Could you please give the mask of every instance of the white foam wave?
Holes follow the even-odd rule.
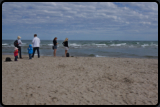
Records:
[[[123,43],[119,44],[112,44],[109,46],[122,46],[126,45],[126,43]]]
[[[95,55],[95,57],[107,57],[105,56]]]
[[[143,47],[150,46],[147,44],[143,44],[145,45],[140,45]]]
[[[158,47],[158,45],[156,44],[151,43],[151,46],[155,46]]]
[[[99,47],[109,47],[107,46],[96,46]]]
[[[69,45],[69,46],[76,47],[80,47],[81,45],[74,43],[70,44]]]
[[[90,45],[94,46],[101,47],[109,47],[105,44],[98,44],[93,43]]]
[[[68,45],[75,48],[76,47],[77,48],[78,46],[78,48],[87,46],[91,46],[102,47],[106,47],[108,45],[104,44],[94,44],[96,43],[88,44],[84,44],[82,45],[80,44],[73,43]]]
[[[15,47],[15,46],[11,44],[12,45],[6,44],[8,45],[3,44],[2,47]]]
[[[48,44],[49,46],[53,46],[53,44]]]
[[[5,43],[3,44],[1,45],[3,46],[7,46],[9,44]]]
[[[94,45],[101,46],[106,46],[106,44],[96,44]]]

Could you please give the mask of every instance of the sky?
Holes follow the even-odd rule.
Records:
[[[42,40],[53,40],[54,37],[56,37],[60,40],[64,40],[66,37],[70,40],[153,40],[158,41],[158,4],[155,2],[4,2],[2,5],[2,40],[8,40],[12,39],[13,40],[17,38],[17,36],[21,36],[21,40],[32,40],[35,33]]]

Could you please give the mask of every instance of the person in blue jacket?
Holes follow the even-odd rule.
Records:
[[[33,49],[31,44],[30,44],[28,49],[29,59],[32,59]]]

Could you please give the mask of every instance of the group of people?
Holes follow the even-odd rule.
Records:
[[[29,59],[32,59],[34,56],[35,51],[37,50],[38,56],[38,58],[40,58],[40,54],[39,50],[40,44],[40,40],[37,36],[37,34],[34,34],[34,37],[32,41],[33,47],[33,49],[31,43],[28,48]],[[14,48],[15,52],[14,50],[15,61],[17,61],[18,56],[18,52],[19,54],[20,59],[23,59],[21,53],[21,49],[22,41],[20,40],[21,38],[19,35],[17,38],[17,45],[15,45],[15,50]]]
[[[30,43],[28,49],[29,59],[32,59],[34,56],[36,50],[37,50],[38,56],[38,58],[40,58],[40,54],[39,50],[40,44],[40,40],[37,36],[37,34],[34,34],[34,37],[32,41],[32,46]],[[19,53],[19,58],[22,59],[23,59],[21,53],[21,49],[22,41],[20,40],[21,38],[19,35],[17,38],[17,45],[15,45],[14,53],[15,59],[15,61],[19,61],[16,59],[18,59],[18,55]],[[60,43],[57,43],[57,38],[56,36],[53,40],[53,45],[54,53],[53,51],[54,57],[56,57],[57,45]],[[65,48],[65,57],[69,48],[68,45],[68,39],[67,37],[63,43],[62,43]],[[33,49],[32,47],[33,44]]]
[[[53,51],[54,57],[56,56],[57,46],[59,43],[57,43],[57,38],[56,36],[53,40],[53,45],[54,53]],[[63,43],[62,43],[65,48],[65,57],[69,49],[68,42],[68,38],[66,38]]]

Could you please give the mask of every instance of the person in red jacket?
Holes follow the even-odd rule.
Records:
[[[16,51],[14,51],[15,61],[19,61],[17,60],[18,56],[18,48],[16,46],[14,50]]]

